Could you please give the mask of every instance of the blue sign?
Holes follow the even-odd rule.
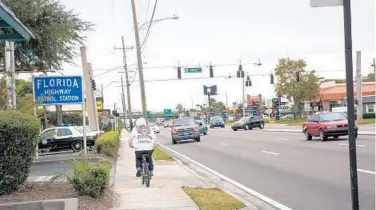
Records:
[[[33,82],[33,86],[34,100],[36,104],[41,105],[51,105],[74,104],[84,103],[83,90],[83,81],[82,76],[46,76],[44,77],[34,77]]]

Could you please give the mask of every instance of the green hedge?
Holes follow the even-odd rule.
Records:
[[[110,131],[103,134],[96,140],[95,145],[96,152],[99,153],[104,154],[111,157],[116,157],[120,142],[120,135],[118,131]]]
[[[95,198],[101,197],[103,195],[109,184],[111,166],[111,162],[108,160],[103,160],[98,163],[91,163],[87,160],[77,161],[72,162],[73,168],[73,175],[68,176],[68,180],[75,190],[78,195],[89,196]]]
[[[0,188],[0,195],[8,194],[17,189],[19,185],[23,184],[27,179],[36,149],[36,144],[37,144],[40,131],[40,123],[36,117],[18,112],[14,111],[0,111]]]
[[[375,118],[375,113],[364,113],[363,115],[363,119],[370,119]]]

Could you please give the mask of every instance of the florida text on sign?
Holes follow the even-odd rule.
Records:
[[[34,97],[36,104],[45,105],[68,104],[83,103],[82,80],[82,76],[51,76],[49,77],[35,77],[33,81]]]

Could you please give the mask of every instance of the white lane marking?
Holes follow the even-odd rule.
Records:
[[[341,146],[348,146],[348,144],[346,143],[339,143],[336,145]],[[355,145],[358,147],[363,147],[367,145],[365,145],[359,144]]]
[[[358,172],[361,172],[371,174],[376,175],[376,172],[372,171],[365,170],[361,169],[357,169]]]
[[[260,151],[263,153],[274,155],[279,155],[279,153],[272,152],[266,151]]]
[[[230,144],[224,143],[220,143],[220,145],[227,146]]]
[[[236,186],[246,192],[266,202],[280,210],[292,210],[292,209],[268,197],[260,193],[241,184],[212,169],[182,154],[163,145],[157,142],[156,142],[160,147],[174,154],[182,157],[200,167],[215,175],[224,180]]]
[[[284,138],[276,138],[279,140],[283,140],[288,141],[290,139]]]

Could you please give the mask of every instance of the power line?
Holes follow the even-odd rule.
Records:
[[[144,48],[146,45],[150,32],[150,31],[154,17],[158,0],[155,0],[155,2],[151,18],[149,22],[148,30],[147,31],[144,39],[141,45],[141,52],[143,47]]]
[[[124,66],[119,66],[117,67],[116,67],[112,69],[110,69],[102,73],[95,75],[93,76],[96,77],[97,77],[108,73],[116,70]]]

